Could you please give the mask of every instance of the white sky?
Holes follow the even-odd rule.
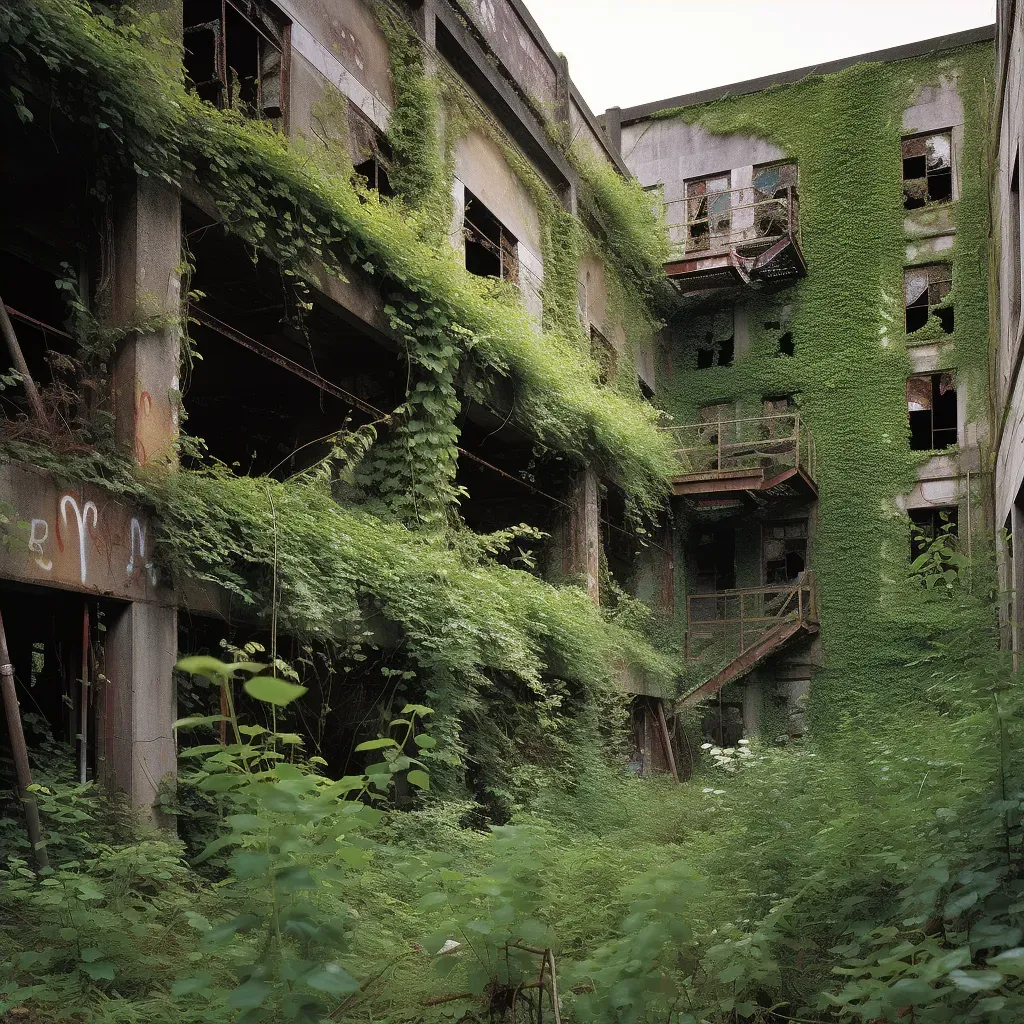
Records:
[[[859,54],[995,22],[995,0],[525,0],[528,7],[555,50],[567,56],[571,76],[596,115],[610,106],[629,106]]]

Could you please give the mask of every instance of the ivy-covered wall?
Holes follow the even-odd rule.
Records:
[[[992,71],[992,45],[980,44],[924,57],[853,66],[841,72],[691,108],[666,110],[624,129],[623,146],[633,163],[644,160],[644,134],[655,132],[658,155],[670,164],[674,131],[692,143],[695,128],[722,140],[721,148],[740,164],[785,156],[798,162],[801,240],[808,275],[784,290],[732,296],[747,332],[737,334],[733,364],[697,369],[696,345],[715,328],[709,317],[716,307],[685,308],[672,320],[668,333],[672,372],[662,374],[665,403],[679,423],[695,422],[702,406],[735,402],[738,416],[760,416],[764,397],[793,394],[815,437],[820,494],[810,563],[819,585],[825,670],[816,679],[811,703],[821,723],[856,711],[861,700],[900,700],[899,693],[877,693],[878,680],[893,676],[877,670],[908,662],[927,634],[905,594],[910,525],[900,505],[929,467],[927,454],[910,451],[906,390],[907,375],[926,364],[914,350],[928,338],[908,338],[904,327],[903,270],[911,262],[950,261],[954,280],[955,328],[930,361],[954,372],[968,394],[958,462],[961,535],[973,517],[975,555],[987,525],[981,513],[988,458],[979,449],[986,437],[988,316],[987,303],[987,131]],[[931,101],[952,83],[963,104],[963,124],[933,124],[962,134],[962,150],[955,155],[960,193],[950,208],[956,231],[951,247],[922,255],[920,236],[943,234],[928,227],[936,211],[904,212],[900,138],[916,129],[903,116],[913,105]],[[760,585],[758,528],[748,518],[737,530],[737,585]],[[688,572],[685,544],[680,551],[679,590],[685,591]]]
[[[648,643],[648,613],[618,590],[608,608],[594,608],[577,587],[546,584],[516,551],[520,531],[477,539],[461,526],[456,478],[461,411],[469,401],[487,405],[532,438],[538,461],[592,469],[614,481],[628,508],[623,523],[641,530],[659,514],[673,463],[655,408],[640,400],[633,350],[656,329],[650,301],[663,263],[664,235],[642,190],[588,153],[560,150],[577,188],[580,218],[510,141],[467,87],[438,62],[399,10],[378,6],[374,14],[389,51],[392,107],[387,123],[394,199],[383,198],[353,176],[347,103],[324,85],[308,118],[292,109],[292,138],[275,125],[203,102],[182,83],[173,17],[112,15],[75,0],[13,0],[0,6],[5,95],[13,99],[25,133],[38,131],[44,112],[57,118],[97,156],[93,172],[110,195],[129,191],[138,174],[187,187],[228,231],[248,244],[254,260],[270,262],[302,303],[324,278],[353,279],[378,293],[408,382],[402,402],[374,425],[352,431],[340,422],[328,457],[305,473],[285,481],[245,476],[240,467],[202,466],[199,439],[183,441],[184,468],[136,474],[126,454],[83,425],[71,453],[24,440],[4,446],[6,455],[102,484],[153,510],[159,563],[179,589],[197,582],[230,594],[255,618],[323,651],[340,679],[388,648],[382,682],[431,701],[449,725],[447,778],[505,806],[514,802],[525,764],[563,764],[580,743],[592,752],[603,744],[625,698],[615,685],[627,670],[645,675],[645,685],[672,689],[675,667]],[[543,267],[541,325],[512,288],[468,274],[451,237],[456,156],[475,138],[516,182],[521,201],[531,204]],[[579,285],[583,258],[600,272],[607,295],[602,328],[618,338],[618,372],[606,381],[590,353],[589,325],[579,315]],[[103,332],[91,295],[76,295],[82,321]]]

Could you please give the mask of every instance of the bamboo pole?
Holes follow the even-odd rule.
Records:
[[[27,829],[38,867],[41,871],[49,867],[47,852],[42,841],[40,821],[35,797],[30,791],[32,782],[18,699],[15,687],[13,666],[11,662],[2,617],[0,615],[0,684],[3,690],[3,699],[9,734],[16,771],[19,794],[24,805]]]
[[[30,372],[2,298],[0,296],[0,330],[3,334],[12,360],[16,369],[21,376],[23,384],[33,415],[40,424],[45,426],[48,421],[40,396]]]

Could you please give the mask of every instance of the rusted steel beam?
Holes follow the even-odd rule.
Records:
[[[680,784],[680,778],[678,773],[664,710],[664,701],[660,698],[655,701],[660,734],[666,756],[673,779],[676,784]]]
[[[32,780],[19,703],[15,686],[14,671],[11,661],[2,616],[0,616],[0,685],[3,691],[3,700],[9,735],[16,772],[18,791],[24,807],[28,834],[38,868],[42,870],[49,868],[47,852],[43,843],[38,808],[34,794],[30,790]]]
[[[41,426],[48,426],[48,420],[40,396],[30,372],[2,298],[0,298],[0,331],[3,335],[16,370],[22,378],[22,382],[33,416]]]

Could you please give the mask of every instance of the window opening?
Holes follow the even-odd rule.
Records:
[[[947,202],[952,199],[952,161],[951,132],[946,131],[904,139],[902,143],[902,153],[904,200],[904,209],[911,210],[933,203]]]
[[[754,195],[754,217],[756,233],[759,238],[768,238],[786,234],[797,227],[790,223],[790,206],[789,199],[797,183],[797,165],[792,161],[761,166],[754,169],[753,185]]]
[[[282,80],[285,20],[279,12],[254,0],[184,0],[183,16],[184,65],[188,81],[200,97],[216,106],[241,109],[253,117],[278,118],[283,116]]]
[[[911,523],[910,552],[912,562],[923,554],[934,540],[944,533],[951,538],[958,537],[958,508],[955,506],[911,509],[908,512]]]
[[[465,247],[465,266],[468,271],[478,276],[499,278],[517,285],[519,274],[517,250],[517,240],[491,212],[483,203],[466,189],[465,198],[464,229]]]
[[[726,523],[717,523],[696,529],[691,541],[693,556],[695,591],[699,593],[711,593],[734,588],[736,584],[735,569],[735,527]]]
[[[638,375],[637,378],[638,386],[641,396],[645,401],[652,402],[655,396],[655,391],[644,378]]]
[[[727,242],[731,227],[731,211],[730,174],[726,173],[693,180],[686,184],[687,208],[687,251],[711,251]]]
[[[391,184],[386,166],[374,156],[354,166],[354,175],[365,179],[367,187],[374,190],[381,196],[390,197],[394,196],[394,190]]]
[[[596,327],[590,326],[590,351],[591,357],[598,370],[598,380],[603,385],[607,385],[615,379],[617,370],[617,355],[612,345]]]
[[[952,334],[954,329],[954,310],[952,300],[952,270],[949,264],[944,263],[905,269],[905,303],[906,333],[909,335],[925,327],[933,317],[937,326],[944,334]]]
[[[766,585],[778,585],[796,583],[807,567],[809,534],[808,519],[804,519],[785,522],[765,524],[762,531],[762,551],[764,580]]]
[[[911,376],[907,381],[907,404],[911,437],[910,446],[913,451],[943,450],[956,445],[958,440],[957,419],[957,395],[955,377],[950,371],[936,374]]]
[[[718,366],[728,366],[732,364],[734,356],[734,311],[730,309],[704,315],[697,320],[696,329],[697,369],[703,369]]]

